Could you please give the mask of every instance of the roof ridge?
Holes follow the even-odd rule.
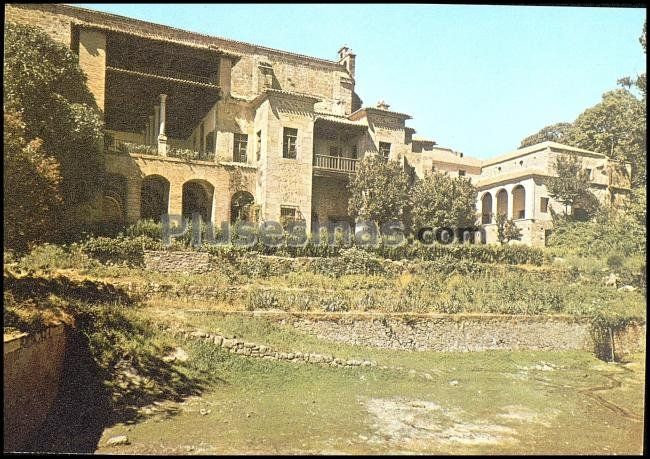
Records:
[[[74,5],[56,3],[54,4],[11,4],[11,6],[26,8],[42,9],[43,6],[50,6],[56,8],[61,8],[72,12],[76,11],[105,17],[106,19],[110,19],[122,21],[129,21],[136,23],[145,24],[173,31],[196,36],[206,39],[217,40],[238,45],[242,45],[252,48],[252,51],[258,50],[281,54],[299,58],[307,59],[333,66],[340,66],[337,61],[330,60],[265,46],[228,38],[215,35],[210,35],[202,33],[158,23],[102,11],[90,9]],[[175,38],[175,40],[184,40],[189,41],[192,39],[185,39]]]

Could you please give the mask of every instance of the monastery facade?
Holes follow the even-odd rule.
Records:
[[[470,178],[479,191],[477,199],[477,222],[485,226],[488,242],[496,242],[495,214],[504,213],[522,229],[524,244],[543,245],[552,225],[550,209],[560,211],[564,207],[550,198],[544,182],[553,172],[554,159],[560,154],[579,155],[591,176],[593,191],[604,202],[617,203],[629,189],[629,166],[610,161],[605,155],[552,142],[544,142],[488,160],[474,159],[415,135],[415,130],[405,125],[410,115],[393,111],[383,101],[372,107],[364,105],[355,92],[355,53],[343,46],[334,60],[316,58],[65,5],[45,4],[5,5],[5,20],[40,27],[78,54],[80,66],[88,76],[88,85],[104,115],[107,135],[104,142],[107,176],[104,198],[105,221],[133,222],[167,213],[188,215],[195,211],[216,224],[243,218],[279,221],[304,220],[309,232],[312,222],[350,221],[347,210],[348,196],[347,185],[363,155],[378,154],[397,162],[417,179],[436,171]]]

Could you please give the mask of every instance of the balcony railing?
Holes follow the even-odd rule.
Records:
[[[158,146],[145,145],[113,139],[109,137],[105,137],[105,142],[104,144],[106,152],[120,155],[139,154],[143,154],[156,156],[160,156]],[[184,160],[215,161],[215,156],[214,152],[200,152],[195,150],[171,147],[167,148],[167,157],[176,158]]]
[[[354,173],[356,171],[357,159],[336,156],[320,155],[315,155],[314,160],[314,167],[320,169],[350,173]]]

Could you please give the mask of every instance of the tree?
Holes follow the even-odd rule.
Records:
[[[59,165],[55,159],[45,154],[42,141],[37,138],[28,142],[25,138],[25,124],[17,112],[4,111],[4,155],[3,159],[4,195],[4,247],[20,251],[26,250],[31,242],[44,240],[51,235],[53,227],[50,217],[54,208],[60,204],[61,200],[59,189],[60,182]]]
[[[570,131],[573,123],[562,122],[550,125],[543,128],[536,133],[527,137],[521,141],[519,148],[522,148],[547,141],[551,141],[561,143],[566,143],[569,141]]]
[[[412,197],[413,207],[413,223],[416,228],[421,228],[429,226],[436,228],[446,227],[455,228],[465,228],[474,224],[476,219],[476,205],[477,191],[468,178],[460,177],[453,178],[445,174],[439,173],[433,173],[420,180],[413,189]]]
[[[381,226],[385,223],[393,221],[401,221],[408,227],[408,223],[411,204],[410,203],[408,177],[398,162],[388,160],[379,155],[368,155],[358,163],[356,173],[349,183],[350,198],[348,204],[348,209],[351,216],[361,220],[372,221]]]
[[[86,86],[86,77],[78,64],[78,57],[62,44],[56,42],[38,28],[9,23],[5,25],[4,62],[4,109],[19,113],[24,123],[24,136],[27,142],[41,138],[43,152],[57,161],[60,166],[61,181],[60,186],[62,200],[56,211],[61,214],[52,220],[60,221],[61,215],[95,199],[101,188],[103,173],[103,155],[101,149],[101,140],[103,136],[101,114],[91,93]]]
[[[588,214],[592,214],[594,209],[592,208],[595,198],[589,189],[590,183],[589,173],[582,168],[582,161],[577,155],[558,155],[553,166],[557,175],[548,177],[546,183],[550,196],[564,205],[564,215],[568,217],[568,206],[572,207],[572,211],[581,206],[584,211]]]
[[[497,234],[497,238],[500,244],[503,244],[511,241],[512,240],[521,240],[522,234],[521,229],[517,227],[512,219],[507,219],[506,214],[501,213],[496,215]]]
[[[629,90],[622,89],[605,92],[600,103],[584,111],[574,122],[572,144],[580,148],[602,153],[615,160],[630,162],[632,169],[632,182],[634,186],[644,186],[646,179],[646,174],[645,103],[634,96]]]

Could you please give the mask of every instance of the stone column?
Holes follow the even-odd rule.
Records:
[[[150,124],[148,121],[145,129],[144,145],[149,145],[150,143]]]
[[[167,156],[167,137],[165,132],[166,110],[166,102],[167,94],[161,94],[160,99],[159,126],[157,139],[158,145],[158,149],[159,153],[163,156]]]
[[[175,182],[170,180],[169,201],[168,209],[170,215],[182,215],[182,193],[183,183],[179,181],[180,182]]]
[[[126,218],[127,224],[132,224],[136,222],[140,219],[141,203],[141,180],[137,177],[127,177],[126,196]]]
[[[512,193],[513,187],[506,188],[506,189],[508,197],[507,206],[507,218],[509,219],[513,219],[514,198]]]
[[[154,115],[149,115],[148,130],[148,132],[147,145],[151,146],[155,145],[154,144],[153,138],[154,139],[153,133],[154,119]]]
[[[159,133],[158,128],[159,130],[160,120],[160,106],[155,104],[154,109],[154,113],[152,129],[153,128],[152,144],[156,144]]]

